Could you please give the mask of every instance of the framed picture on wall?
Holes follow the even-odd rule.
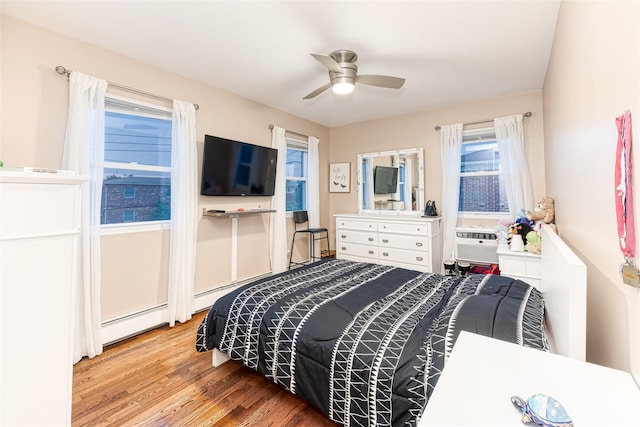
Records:
[[[330,163],[329,180],[329,192],[343,192],[347,193],[350,192],[350,162],[343,163]]]

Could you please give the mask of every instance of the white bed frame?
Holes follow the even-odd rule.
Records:
[[[586,356],[586,266],[551,228],[545,225],[542,229],[541,281],[539,289],[543,294],[545,301],[545,320],[550,349],[554,353],[580,360],[585,362]],[[214,348],[212,352],[212,360],[213,366],[218,366],[230,359],[227,355]]]
[[[551,352],[583,361],[586,359],[586,321],[587,287],[586,266],[554,231],[549,226],[543,226],[541,233],[542,250],[541,255],[541,279],[540,290],[543,294],[545,301],[545,319]]]

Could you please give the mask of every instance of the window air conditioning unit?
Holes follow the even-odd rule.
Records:
[[[497,253],[498,241],[494,230],[476,227],[465,228],[463,227],[456,228],[455,249],[456,260],[461,261],[467,261],[473,264],[498,264],[498,257]]]

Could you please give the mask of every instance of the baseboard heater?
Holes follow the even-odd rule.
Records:
[[[167,324],[168,314],[168,308],[166,303],[151,307],[102,322],[101,327],[103,345],[111,344],[120,341],[158,327]],[[196,294],[194,304],[194,313],[209,309],[212,304],[219,298],[232,290],[250,282],[270,275],[272,273],[265,273],[202,292]]]
[[[472,264],[490,265],[489,264],[498,264],[498,257],[497,253],[498,241],[494,230],[485,228],[473,227],[466,228],[462,227],[456,228],[455,249],[456,260],[468,261]]]

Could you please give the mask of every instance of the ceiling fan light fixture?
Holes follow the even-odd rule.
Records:
[[[355,62],[358,58],[354,51],[346,50],[335,51],[328,55],[312,53],[311,55],[319,62],[327,68],[330,78],[330,82],[320,87],[303,97],[303,99],[311,99],[331,88],[334,93],[340,95],[344,95],[353,93],[356,81],[361,84],[385,88],[401,89],[406,79],[397,77],[382,75],[358,75],[358,68]]]
[[[349,94],[353,92],[354,88],[354,84],[349,81],[345,81],[347,82],[334,82],[332,85],[332,91],[336,94],[340,95]]]

